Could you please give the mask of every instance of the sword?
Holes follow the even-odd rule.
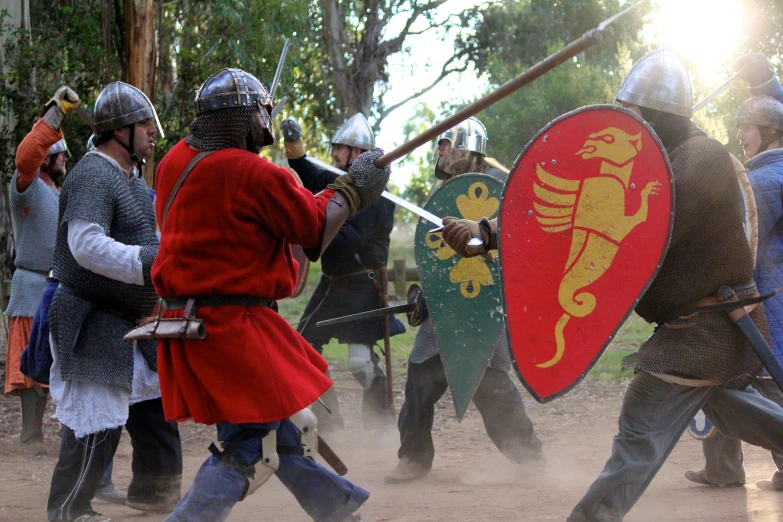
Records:
[[[703,108],[711,101],[717,97],[721,94],[739,79],[742,71],[736,73],[732,76],[716,89],[693,107],[693,113]]]
[[[270,94],[270,100],[274,102],[274,97],[283,71],[288,52],[290,45],[290,39],[286,38],[277,67],[270,89],[269,96]]]
[[[382,197],[383,197],[418,215],[426,220],[431,222],[441,227],[443,219],[387,191],[382,192]],[[346,173],[346,172],[316,158],[308,156],[304,157],[312,163],[328,171],[341,175]]]
[[[416,303],[407,303],[407,304],[392,306],[368,311],[321,321],[315,324],[318,327],[322,327],[368,319],[379,317],[384,317],[399,313],[405,313],[414,311],[416,308]]]
[[[775,382],[779,388],[783,391],[783,367],[771,351],[767,342],[761,334],[749,315],[747,310],[743,305],[728,312],[728,316],[733,323],[739,328],[771,377]],[[734,290],[728,286],[722,286],[718,292],[718,301],[724,303],[739,302]]]

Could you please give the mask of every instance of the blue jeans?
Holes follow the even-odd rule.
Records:
[[[762,396],[751,388],[741,391],[714,386],[708,387],[691,387],[668,383],[648,373],[640,372],[633,379],[626,392],[619,420],[619,433],[614,438],[612,454],[601,473],[569,516],[568,522],[620,522],[641,496],[669,455],[690,421],[701,407],[721,433],[777,453],[783,453],[783,408]]]
[[[233,455],[246,465],[252,465],[260,459],[262,454],[261,439],[276,428],[279,459],[279,467],[275,474],[282,483],[295,497],[306,513],[318,522],[339,522],[345,520],[369,498],[368,492],[326,469],[311,458],[288,452],[283,452],[281,448],[301,447],[299,430],[288,420],[270,423],[233,425],[225,422],[217,424],[218,439],[224,449],[240,441],[234,448]],[[164,522],[215,522],[225,520],[236,502],[240,501],[248,480],[237,467],[224,460],[210,456],[199,470],[191,487]]]

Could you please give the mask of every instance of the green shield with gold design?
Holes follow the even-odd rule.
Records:
[[[441,232],[429,232],[434,228],[431,223],[420,220],[416,230],[415,253],[419,273],[435,335],[452,395],[458,420],[462,418],[486,369],[504,325],[500,285],[499,264],[489,262],[481,257],[463,258],[443,242]],[[434,191],[423,208],[439,216],[453,216],[477,221],[483,217],[491,218],[496,216],[503,183],[494,177],[484,174],[471,173],[458,176],[447,181]]]

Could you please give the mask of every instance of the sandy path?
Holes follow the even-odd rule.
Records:
[[[409,485],[387,486],[382,478],[396,463],[397,432],[393,427],[387,432],[363,431],[357,414],[360,394],[348,375],[338,375],[338,390],[349,430],[327,438],[349,466],[349,478],[371,491],[371,497],[361,512],[368,520],[380,521],[482,521],[486,520],[563,521],[608,458],[624,385],[588,382],[560,400],[542,406],[527,398],[526,405],[545,446],[548,466],[543,470],[518,469],[501,457],[485,433],[479,414],[472,407],[461,424],[456,423],[450,401],[441,401],[436,419],[435,436],[437,453],[433,472],[427,477]],[[629,522],[656,521],[776,522],[783,519],[783,494],[759,491],[754,481],[768,477],[774,468],[768,454],[759,448],[745,447],[749,486],[727,490],[709,489],[690,484],[682,476],[685,471],[702,465],[701,445],[686,435],[633,511],[625,518]],[[13,437],[18,431],[18,408],[16,400],[0,396],[0,521],[45,521],[45,502],[56,455],[42,458],[23,457],[18,454]],[[304,521],[309,520],[281,484],[274,479],[233,510],[230,521]],[[182,428],[185,455],[185,485],[189,484],[205,456],[212,429],[186,423]],[[129,509],[95,501],[94,507],[117,521],[140,522],[160,521],[162,516],[146,516]],[[130,480],[130,442],[125,434],[115,464],[115,482],[122,486]],[[57,423],[47,420],[47,440],[56,453]],[[404,383],[397,382],[398,394]]]

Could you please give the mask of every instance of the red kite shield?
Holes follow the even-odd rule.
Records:
[[[673,208],[672,176],[667,156],[656,135],[643,120],[627,110],[614,106],[588,106],[564,115],[539,132],[519,157],[504,188],[499,211],[499,245],[502,287],[508,338],[515,364],[527,389],[540,402],[551,400],[569,391],[583,378],[605,350],[657,273],[669,242]]]

